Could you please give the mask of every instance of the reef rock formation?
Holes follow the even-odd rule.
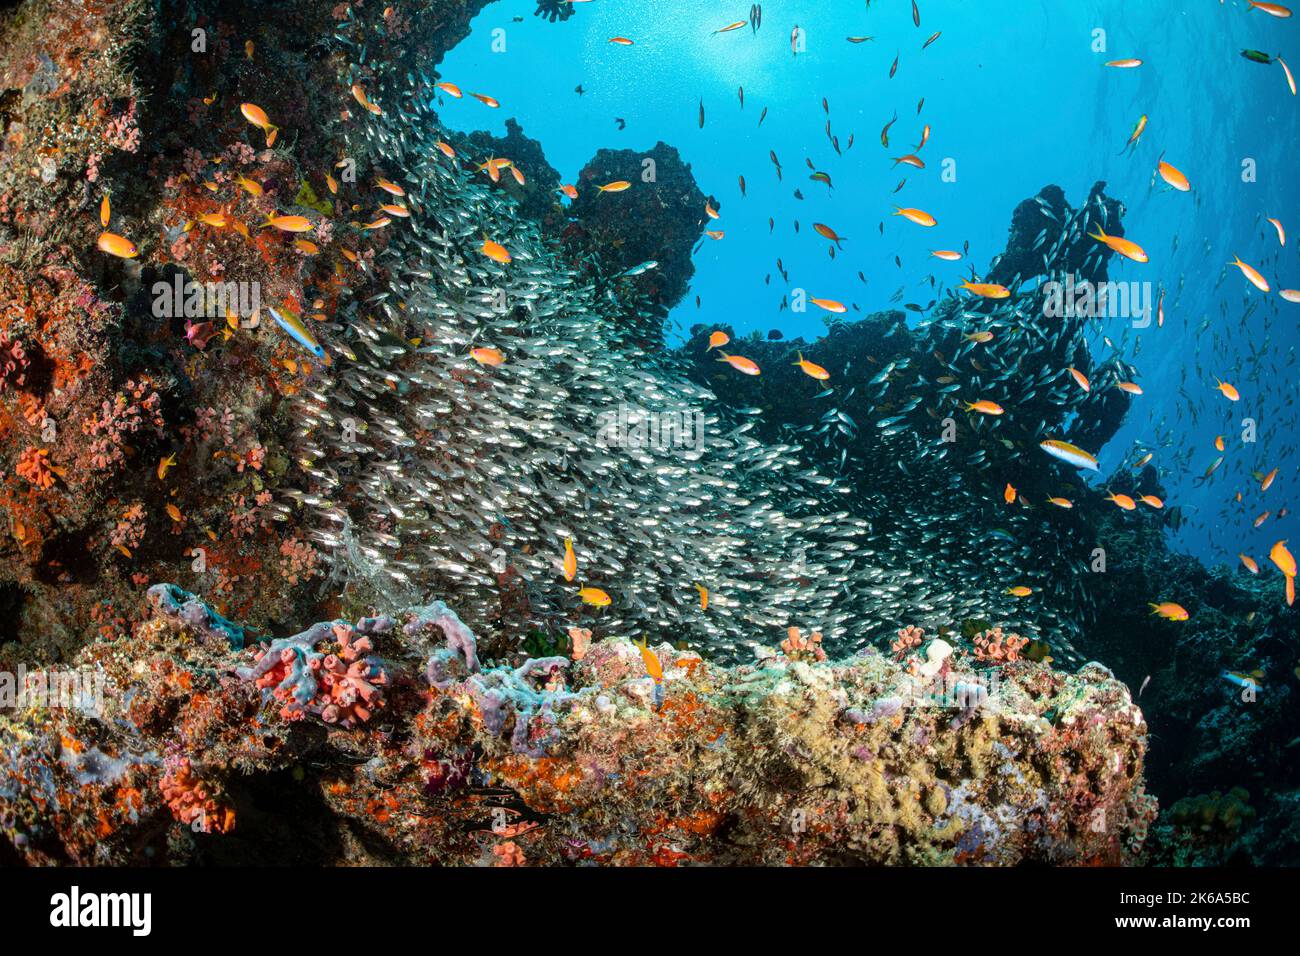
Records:
[[[154,615],[118,646],[93,645],[78,660],[102,682],[73,710],[34,697],[1,720],[0,817],[5,857],[45,863],[256,861],[340,863],[549,864],[1116,864],[1137,861],[1156,807],[1143,788],[1146,723],[1123,685],[1094,663],[1071,675],[1018,658],[1015,640],[995,660],[907,631],[894,658],[873,651],[833,663],[796,632],[752,663],[724,669],[664,643],[644,650],[623,639],[576,641],[573,657],[530,658],[517,665],[480,663],[474,634],[442,603],[356,622],[323,621],[297,636],[240,649],[229,624],[174,585],[151,588]],[[351,703],[384,699],[382,710],[352,710],[350,721],[324,707],[300,706],[324,692],[314,678],[337,672],[348,648],[370,655],[371,664],[352,668]]]

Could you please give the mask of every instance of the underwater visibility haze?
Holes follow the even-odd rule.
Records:
[[[0,297],[0,529],[0,860],[30,864],[586,865],[1291,866],[1300,862],[1300,639],[1295,609],[1299,287],[1297,20],[1281,3],[1091,0],[841,0],[739,4],[677,0],[427,0],[275,3],[24,0],[0,12]]]

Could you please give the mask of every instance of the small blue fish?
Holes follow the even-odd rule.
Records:
[[[268,306],[268,310],[275,322],[292,338],[317,358],[328,363],[329,360],[323,348],[296,316],[286,310],[284,315],[272,307]]]

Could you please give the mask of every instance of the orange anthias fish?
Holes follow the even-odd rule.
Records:
[[[370,101],[364,89],[358,84],[353,84],[350,90],[354,98],[363,108],[376,115],[382,115],[382,110],[377,105]]]
[[[657,684],[661,683],[663,678],[662,666],[656,654],[647,647],[646,643],[644,640],[635,642],[640,652],[648,674],[654,681]]]
[[[1221,381],[1217,381],[1216,388],[1228,399],[1233,402],[1240,400],[1240,395],[1238,391],[1233,385]]]
[[[1287,548],[1285,540],[1280,540],[1272,546],[1269,556],[1271,561],[1288,577],[1295,577],[1297,573],[1297,561]]]
[[[795,365],[801,368],[801,370],[811,377],[820,381],[824,381],[830,378],[830,374],[825,368],[810,361],[804,359],[800,351]]]
[[[498,100],[491,96],[484,94],[470,92],[470,96],[478,100],[490,108],[499,108],[500,105]]]
[[[493,367],[502,365],[505,361],[505,354],[498,349],[491,347],[477,347],[471,350],[470,354],[473,359],[480,364],[486,366]]]
[[[894,215],[903,217],[909,221],[924,227],[933,227],[937,224],[937,220],[926,211],[914,208],[896,207],[896,211]]]
[[[576,554],[572,546],[572,540],[566,536],[564,546],[564,555],[562,565],[563,574],[566,581],[572,582],[575,578],[577,573],[577,561]]]
[[[1257,288],[1261,291],[1266,293],[1270,291],[1270,285],[1256,269],[1241,260],[1240,257],[1234,257],[1234,260],[1228,264],[1238,267],[1245,277]]]
[[[760,374],[760,368],[755,362],[748,358],[736,355],[730,355],[724,352],[719,349],[720,361],[730,364],[732,367],[746,375],[757,376]]]
[[[701,584],[695,582],[694,586],[699,594],[700,610],[707,611],[709,603],[709,593],[707,588]]]
[[[1046,500],[1056,506],[1067,509],[1073,509],[1073,503],[1069,499],[1062,497],[1050,497]]]
[[[1136,503],[1132,497],[1122,494],[1110,493],[1105,500],[1111,501],[1124,510],[1131,511],[1136,508]]]
[[[1008,594],[1018,597],[1027,597],[1033,593],[1033,589],[1023,585],[1019,585],[1007,589]]]
[[[713,331],[709,337],[707,350],[711,350],[727,344],[731,341],[728,334],[722,331]]]
[[[841,303],[835,300],[822,298],[810,297],[809,301],[826,311],[839,314],[847,312],[847,308]]]
[[[1159,160],[1158,165],[1158,172],[1162,179],[1174,189],[1185,192],[1190,191],[1190,183],[1187,177],[1180,171],[1169,163]]]
[[[1278,474],[1279,470],[1278,468],[1274,468],[1261,479],[1259,491],[1263,492],[1267,491],[1272,485]]]
[[[975,295],[992,299],[1004,299],[1010,296],[1010,290],[1001,285],[989,283],[974,283],[964,280],[959,286]]]
[[[313,226],[310,220],[305,217],[296,215],[283,215],[281,216],[269,216],[262,228],[274,228],[280,231],[296,233],[310,232]]]
[[[932,257],[947,261],[958,261],[962,259],[962,253],[950,250],[935,250],[930,253]]]
[[[1006,504],[1011,504],[1015,502],[1017,495],[1017,489],[1012,484],[1007,483],[1003,493],[1003,499]]]
[[[1247,0],[1248,5],[1251,9],[1255,9],[1277,18],[1287,18],[1291,17],[1292,13],[1290,9],[1282,5],[1270,2],[1262,2],[1262,0]]]
[[[459,87],[449,82],[436,82],[435,87],[441,90],[454,98],[463,98],[463,93]]]
[[[252,103],[243,103],[240,107],[241,113],[247,121],[264,132],[266,139],[267,148],[273,146],[279,129],[271,123],[268,116],[262,108]]]
[[[1269,217],[1267,221],[1274,226],[1278,236],[1279,243],[1282,247],[1286,245],[1286,234],[1284,226],[1277,218]]]
[[[1174,621],[1184,621],[1188,620],[1189,616],[1188,612],[1179,604],[1173,602],[1149,603],[1153,613],[1167,620]]]
[[[1138,263],[1148,263],[1148,257],[1144,250],[1136,243],[1122,237],[1107,235],[1099,225],[1096,234],[1088,233],[1089,237],[1105,244],[1113,251],[1122,256]]]
[[[1163,500],[1156,496],[1147,494],[1140,496],[1139,500],[1151,507],[1157,509],[1163,509],[1164,505]]]
[[[499,263],[504,264],[511,262],[512,258],[509,252],[500,244],[485,237],[480,250],[487,257]]]
[[[1105,66],[1113,68],[1130,69],[1140,67],[1143,63],[1142,59],[1130,58],[1125,58],[1106,62]]]
[[[988,400],[978,400],[978,401],[966,404],[966,410],[992,416],[999,416],[1004,413],[1004,409],[998,404]]]
[[[613,602],[610,597],[603,589],[592,587],[581,587],[578,592],[580,599],[586,604],[597,607],[603,607],[608,606]]]
[[[848,238],[839,236],[835,230],[826,224],[815,222],[813,225],[814,230],[823,237],[836,244],[837,248],[840,248],[840,244]]]
[[[1068,371],[1071,376],[1083,391],[1090,392],[1090,383],[1088,379],[1083,373],[1072,367],[1068,367]]]
[[[1253,574],[1258,574],[1260,569],[1258,563],[1251,557],[1244,554],[1239,554],[1238,556],[1245,568]]]
[[[159,480],[164,480],[168,471],[176,464],[176,454],[172,454],[160,459],[157,469],[157,476]]]
[[[630,46],[634,45],[634,41],[628,38],[620,36],[609,38],[608,42],[611,44],[626,46]]]
[[[630,188],[631,184],[629,181],[623,181],[614,181],[598,187],[598,192],[603,193],[616,193],[624,191]]]
[[[97,241],[97,248],[101,251],[119,258],[129,259],[138,256],[138,251],[136,245],[124,237],[110,232],[102,232]]]

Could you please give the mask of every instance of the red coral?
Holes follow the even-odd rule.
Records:
[[[1004,634],[1000,627],[977,633],[973,639],[975,646],[975,655],[977,659],[998,664],[1019,660],[1019,651],[1030,641],[1014,633]]]
[[[219,798],[217,793],[195,774],[189,758],[182,758],[166,771],[160,783],[160,788],[165,801],[176,819],[203,833],[227,833],[233,829],[235,822],[235,811]]]
[[[39,449],[30,447],[23,450],[20,455],[15,469],[18,475],[24,478],[38,488],[44,490],[54,485],[56,475],[61,474],[61,470],[50,465],[48,460],[49,449]]]

